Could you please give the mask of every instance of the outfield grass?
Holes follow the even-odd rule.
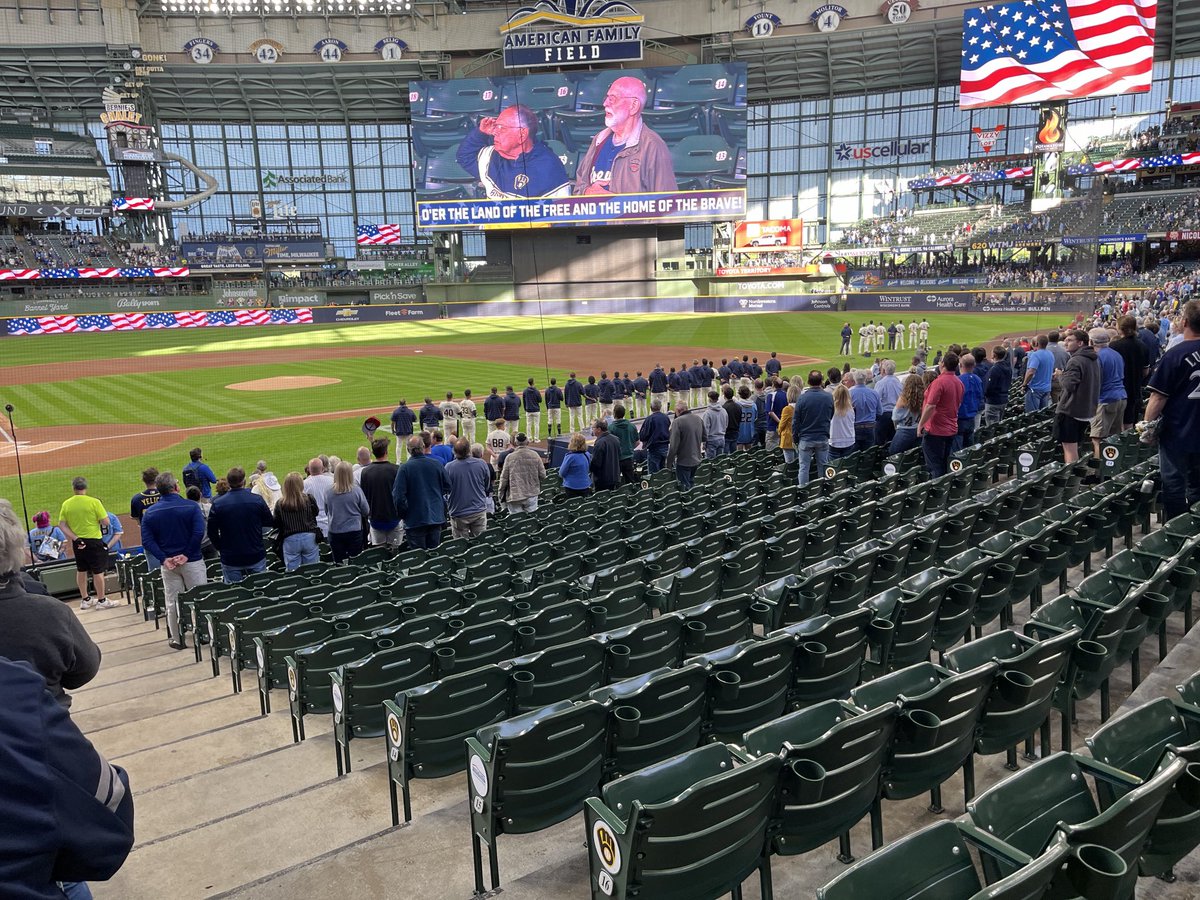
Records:
[[[187,461],[187,449],[201,441],[215,471],[265,458],[279,475],[301,469],[309,457],[324,451],[352,458],[361,437],[362,416],[337,415],[350,409],[375,408],[386,415],[401,395],[413,402],[460,388],[524,383],[529,367],[438,357],[435,352],[355,358],[355,347],[381,345],[424,349],[447,343],[510,344],[567,344],[708,347],[727,352],[772,351],[836,362],[844,313],[659,316],[536,317],[334,326],[209,329],[6,338],[0,341],[0,366],[46,363],[61,365],[61,379],[0,388],[0,400],[17,406],[18,427],[118,423],[198,429],[166,451],[145,455],[131,445],[129,458],[87,467],[94,494],[119,511],[138,485],[137,473],[148,465],[177,470]],[[930,314],[932,347],[955,342],[976,344],[1003,333],[1044,331],[1061,324],[1061,314]],[[315,346],[344,348],[345,358],[278,364],[188,369],[186,354]],[[177,370],[136,375],[90,376],[87,361],[178,354]],[[25,484],[31,511],[45,507],[55,513],[75,472],[62,470],[27,476]],[[226,384],[280,375],[314,375],[341,379],[341,384],[309,389],[257,393],[227,390]],[[260,421],[323,411],[333,416],[328,422],[259,428],[199,436],[204,425]],[[18,500],[16,478],[0,478],[0,495]]]

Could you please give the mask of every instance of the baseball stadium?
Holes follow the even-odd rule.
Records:
[[[1200,8],[1194,0],[1016,0],[984,6],[944,0],[536,0],[0,0],[0,683],[0,759],[0,898],[558,898],[915,900],[1195,898],[1200,880],[1200,631],[1191,635],[1200,561]]]

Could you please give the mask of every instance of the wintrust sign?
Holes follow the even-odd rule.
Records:
[[[893,140],[885,144],[870,146],[854,146],[844,142],[833,149],[838,161],[853,161],[892,158],[911,155],[924,155],[929,153],[930,141],[916,141],[907,139],[903,141]]]

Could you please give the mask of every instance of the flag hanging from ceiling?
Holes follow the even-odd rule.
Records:
[[[1006,3],[971,8],[964,13],[959,107],[964,109],[1149,91],[1151,87],[1157,0],[1016,0]]]

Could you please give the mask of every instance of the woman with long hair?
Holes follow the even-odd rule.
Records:
[[[326,511],[329,518],[329,540],[335,564],[357,555],[363,550],[363,522],[369,514],[369,506],[361,487],[354,482],[352,465],[341,459],[335,466],[332,490],[326,499]]]
[[[892,416],[895,427],[895,434],[889,447],[889,454],[897,454],[916,446],[920,443],[917,433],[917,427],[924,403],[925,383],[921,376],[911,375],[904,380],[901,394],[893,410]]]
[[[794,408],[802,389],[794,383],[796,379],[794,378],[787,388],[786,397],[788,401],[780,414],[777,427],[778,431],[780,447],[783,453],[785,462],[790,463],[796,459],[796,451],[792,434],[792,427],[794,415]]]
[[[830,426],[830,459],[842,458],[853,452],[856,441],[853,405],[848,388],[843,384],[839,384],[833,389],[834,411]]]
[[[317,562],[319,558],[317,543],[320,532],[316,524],[317,506],[315,499],[303,491],[303,480],[299,473],[291,472],[286,477],[282,485],[281,496],[273,512],[274,525],[277,530],[279,553],[283,557],[286,570],[290,572],[303,565]]]
[[[588,451],[586,439],[582,433],[576,432],[570,438],[566,454],[560,466],[559,471],[565,494],[568,498],[583,497],[589,496],[592,492],[590,472],[591,455]]]

